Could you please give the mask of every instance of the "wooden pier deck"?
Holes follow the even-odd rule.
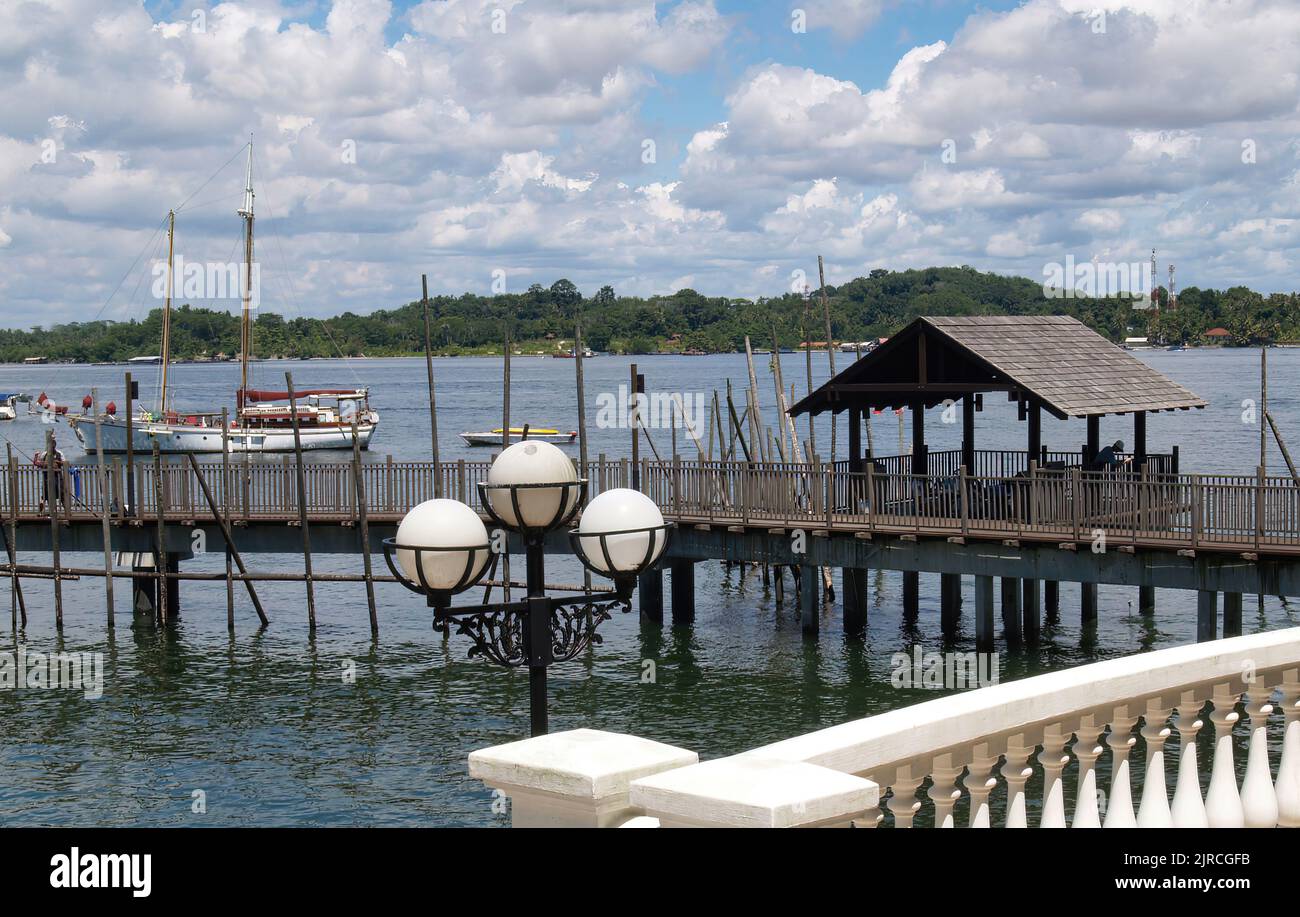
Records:
[[[1115,550],[1144,548],[1257,555],[1300,556],[1300,488],[1288,477],[1156,473],[1086,472],[1077,467],[1006,474],[915,474],[848,470],[848,463],[829,465],[733,462],[601,460],[590,462],[584,470],[591,496],[613,487],[638,486],[661,506],[667,519],[683,525],[850,534],[864,539],[877,534],[908,538],[1055,543]],[[370,524],[391,527],[415,504],[439,496],[454,498],[480,509],[476,483],[485,479],[490,462],[398,462],[391,460],[365,462],[361,468]],[[220,461],[197,464],[219,508],[235,525],[283,523],[291,541],[300,517],[295,465],[287,458],[281,463],[230,463],[226,481]],[[137,465],[134,476],[135,500],[126,499],[128,479],[123,463],[115,460],[106,473],[112,527],[155,525],[160,497],[164,522],[184,525],[211,521],[212,513],[196,475],[188,464],[165,463],[159,487],[153,465]],[[308,524],[350,526],[359,516],[355,472],[352,464],[310,463],[303,468]],[[33,467],[12,467],[0,484],[0,506],[6,525],[49,524],[44,471]],[[95,466],[80,466],[76,472],[65,471],[63,490],[70,498],[56,509],[66,524],[101,524],[101,494]]]

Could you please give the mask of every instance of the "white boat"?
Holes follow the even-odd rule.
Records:
[[[511,442],[517,442],[523,439],[536,440],[557,444],[573,443],[577,437],[577,430],[565,433],[555,429],[511,427]],[[501,446],[503,442],[502,428],[496,428],[492,431],[480,432],[464,432],[459,435],[469,446]]]
[[[253,275],[254,194],[252,184],[252,145],[250,141],[243,204],[237,212],[244,223],[244,283],[241,318],[241,384],[237,392],[237,404],[224,438],[222,431],[222,412],[178,412],[169,399],[170,332],[175,214],[169,213],[167,289],[163,314],[161,355],[132,358],[131,363],[161,363],[159,409],[150,412],[142,406],[132,417],[118,416],[111,401],[97,417],[92,413],[67,416],[68,423],[88,453],[123,453],[129,450],[148,455],[156,443],[161,453],[221,453],[224,442],[229,452],[291,452],[295,450],[294,416],[302,450],[352,450],[354,438],[361,449],[366,449],[379,421],[378,414],[370,408],[368,388],[300,390],[295,393],[250,389],[249,372],[254,327],[251,317],[251,279]],[[89,413],[89,396],[83,403]]]
[[[0,394],[0,421],[7,420],[17,420],[16,402],[21,397],[21,393],[8,393],[6,394]]]

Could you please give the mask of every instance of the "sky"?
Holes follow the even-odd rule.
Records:
[[[878,269],[960,265],[1043,280],[1055,264],[1146,264],[1157,249],[1161,282],[1174,262],[1179,286],[1294,291],[1300,258],[1299,3],[1294,0],[795,0],[788,2],[589,0],[238,0],[210,5],[184,0],[3,0],[0,4],[0,327],[142,317],[161,303],[166,214],[176,209],[175,256],[199,270],[181,300],[236,311],[239,300],[213,278],[238,258],[245,149],[252,137],[260,307],[295,316],[366,312],[418,299],[422,272],[433,294],[515,292],[568,277],[588,296],[607,283],[619,293],[651,296],[681,289],[752,298],[815,284],[819,253],[833,285]]]

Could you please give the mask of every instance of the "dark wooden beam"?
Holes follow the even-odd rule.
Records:
[[[914,474],[928,474],[928,460],[924,428],[924,418],[925,404],[921,401],[913,402],[912,409],[913,428],[912,433],[913,444],[912,469]]]
[[[1139,411],[1134,413],[1134,465],[1140,469],[1146,462],[1147,456],[1147,434],[1146,412]]]

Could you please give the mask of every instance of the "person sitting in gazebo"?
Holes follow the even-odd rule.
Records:
[[[1094,458],[1090,470],[1110,471],[1117,470],[1121,467],[1132,462],[1132,456],[1121,458],[1120,453],[1124,452],[1124,442],[1118,439],[1115,443],[1100,450]]]

